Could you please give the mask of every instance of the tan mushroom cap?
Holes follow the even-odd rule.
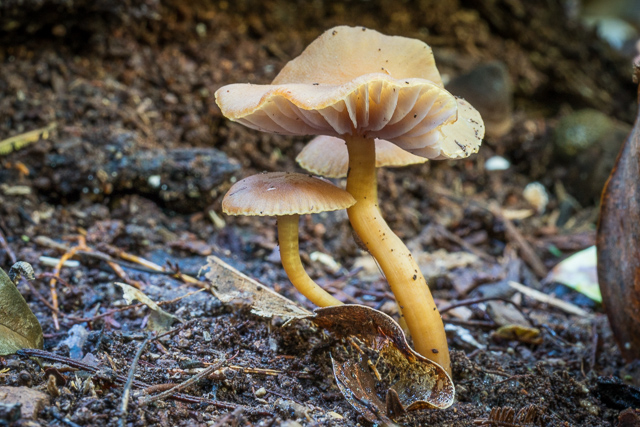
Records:
[[[223,212],[229,215],[269,216],[298,215],[308,214],[345,209],[355,204],[355,199],[347,192],[324,180],[303,174],[284,172],[273,172],[254,175],[241,180],[233,185],[223,199],[222,204]]]
[[[271,84],[285,84],[294,83],[338,85],[347,83],[363,75],[375,73],[384,73],[396,79],[417,78],[428,80],[440,87],[444,87],[434,59],[431,47],[420,40],[397,36],[390,36],[362,27],[337,26],[323,33],[303,51],[301,55],[286,64]]]
[[[248,127],[265,132],[292,135],[327,135],[331,136],[356,135],[389,140],[406,149],[417,149],[437,143],[439,139],[437,128],[443,124],[455,122],[457,111],[456,99],[448,92],[427,80],[412,78],[399,81],[385,74],[375,73],[360,76],[347,83],[339,85],[288,84],[268,85],[231,84],[216,91],[216,101],[225,116]]]
[[[220,88],[216,93],[216,101],[226,117],[257,130],[290,135],[325,135],[337,137],[351,135],[387,140],[408,151],[420,150],[421,156],[443,158],[464,156],[476,151],[481,141],[472,133],[455,139],[465,148],[449,146],[439,127],[454,123],[458,117],[457,99],[444,89],[430,48],[421,41],[400,37],[383,35],[375,31],[361,28],[337,27],[326,32],[308,46],[299,57],[289,62],[270,85],[233,84]]]
[[[458,98],[458,119],[453,123],[442,126],[439,130],[440,135],[439,148],[429,146],[418,149],[411,149],[407,151],[419,156],[437,160],[463,158],[478,152],[480,145],[485,133],[485,126],[479,112],[474,108],[464,99]]]
[[[295,159],[301,167],[308,171],[321,176],[332,178],[343,178],[347,176],[349,155],[346,146],[345,141],[339,138],[327,136],[318,136],[310,141],[298,155]],[[376,167],[401,167],[416,164],[420,164],[425,162],[429,159],[414,155],[400,148],[396,145],[386,140],[375,139],[376,161]]]

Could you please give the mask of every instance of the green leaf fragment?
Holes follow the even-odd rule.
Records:
[[[19,280],[22,275],[32,278],[33,270],[28,263],[20,262],[15,264],[10,271],[15,282],[0,268],[0,355],[6,355],[13,354],[18,350],[25,348],[43,349],[43,337],[41,325],[16,287]]]

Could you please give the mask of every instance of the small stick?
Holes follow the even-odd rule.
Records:
[[[499,301],[510,304],[516,308],[524,317],[528,321],[530,325],[535,326],[534,322],[530,318],[522,309],[519,305],[512,301],[504,298],[496,297],[484,297],[480,298],[458,301],[439,310],[441,314],[458,307],[472,305],[477,304],[482,302],[493,301]]]
[[[176,272],[168,271],[163,267],[145,259],[125,252],[119,249],[113,248],[112,250],[116,255],[125,260],[136,264],[131,264],[117,260],[107,254],[92,248],[87,247],[86,244],[71,248],[66,245],[56,242],[45,236],[37,236],[34,240],[38,244],[66,252],[66,256],[71,250],[75,249],[73,255],[81,255],[96,258],[106,262],[123,281],[139,289],[145,286],[140,282],[130,279],[119,265],[149,273],[169,275],[186,283],[193,284],[203,289],[209,289],[210,287],[207,283],[180,272]],[[144,268],[136,266],[141,264]]]
[[[86,248],[84,237],[80,237],[79,240],[80,242],[78,246],[71,248],[67,253],[63,254],[53,271],[53,276],[59,276],[60,271],[63,265],[66,261],[74,256],[77,251],[83,248]],[[52,305],[57,310],[52,313],[52,317],[55,329],[59,331],[59,325],[58,318],[57,314],[59,307],[58,297],[55,284],[56,284],[56,280],[53,278],[51,278],[49,284],[51,296]]]
[[[37,357],[42,359],[60,363],[85,371],[95,374],[100,370],[97,367],[72,359],[54,354],[43,350],[33,349],[21,349],[15,353],[24,357]],[[202,404],[211,405],[219,408],[228,409],[233,409],[243,406],[230,403],[218,401],[177,393],[170,397],[170,398],[188,403]],[[135,380],[131,384],[136,388],[147,388],[152,385],[139,381]],[[114,379],[116,383],[125,383],[127,379],[123,376],[117,374]],[[270,412],[258,411],[257,414],[273,415]]]
[[[568,313],[588,318],[592,317],[590,313],[573,304],[548,295],[519,283],[512,281],[508,281],[509,286],[531,298],[540,302],[548,304]]]
[[[227,360],[224,358],[215,364],[208,367],[203,370],[182,383],[176,385],[168,390],[158,394],[139,401],[140,406],[145,405],[161,399],[167,398],[184,389],[195,383],[201,379],[206,377],[221,367]]]
[[[13,251],[9,246],[2,232],[2,230],[0,227],[0,245],[5,251],[9,257],[10,258],[11,264],[15,264],[17,261],[16,255]]]
[[[176,273],[168,271],[159,271],[141,266],[137,264],[116,259],[105,253],[95,249],[89,250],[81,250],[77,251],[76,255],[92,258],[108,263],[112,262],[126,268],[148,273],[167,275],[172,275]],[[64,244],[55,241],[45,236],[38,236],[33,239],[39,245],[65,252],[69,251],[70,247]]]
[[[116,263],[111,261],[107,261],[107,263],[114,271],[118,277],[126,283],[138,289],[144,288],[144,284],[138,281],[129,278],[125,271],[123,270],[121,266]]]
[[[241,407],[237,407],[233,412],[229,413],[228,413],[223,417],[219,418],[213,426],[214,427],[219,427],[232,425],[236,425],[237,424],[233,421],[239,417],[242,413],[243,412],[243,408]]]
[[[151,338],[149,335],[142,343],[139,348],[132,362],[126,382],[123,391],[120,412],[119,426],[124,427],[126,422],[126,418],[130,393],[130,392],[134,378],[136,368],[139,360],[143,352]]]
[[[41,139],[48,139],[50,130],[51,132],[57,125],[54,121],[45,127],[26,132],[0,141],[0,155],[6,155],[18,150],[31,143],[39,141]]]
[[[519,247],[521,255],[524,260],[532,269],[535,274],[539,277],[544,277],[547,275],[548,271],[544,264],[511,220],[505,218],[500,207],[493,204],[489,208],[491,213],[499,220],[503,222],[507,236]]]
[[[115,253],[122,259],[136,263],[147,267],[158,272],[164,272],[167,270],[161,266],[143,258],[123,251],[118,249]],[[182,273],[178,272],[171,275],[187,283],[196,285],[203,288],[208,289],[210,285],[197,279]]]
[[[437,226],[436,230],[440,234],[454,243],[460,246],[464,249],[473,254],[486,261],[491,262],[495,262],[495,258],[474,246],[450,231],[443,226]]]

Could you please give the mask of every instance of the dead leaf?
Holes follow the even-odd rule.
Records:
[[[225,304],[235,300],[240,301],[252,307],[251,312],[259,316],[266,317],[277,316],[288,319],[309,317],[313,314],[278,293],[245,275],[215,256],[209,256],[207,265],[208,271],[206,277],[212,284],[211,292]]]
[[[23,348],[43,349],[43,337],[41,325],[16,287],[21,275],[33,276],[33,270],[30,264],[23,262],[17,262],[10,271],[14,281],[0,268],[0,355],[12,354]]]
[[[637,332],[640,328],[640,117],[637,117],[631,133],[622,147],[613,170],[605,186],[602,196],[600,215],[597,233],[598,278],[604,307],[610,322],[613,332],[623,356],[629,361],[640,358],[640,336]],[[635,71],[636,77],[640,76],[640,68],[636,67]]]
[[[594,301],[601,303],[602,299],[601,293],[598,285],[597,268],[597,261],[596,246],[591,246],[568,257],[556,265],[545,279],[546,282],[556,282],[561,283],[588,297]]]
[[[541,331],[539,329],[515,324],[502,326],[493,332],[493,337],[509,341],[516,340],[525,343],[538,345],[542,343],[543,339],[541,335]]]
[[[431,408],[447,408],[453,403],[455,392],[452,380],[441,366],[425,358],[411,349],[407,343],[401,328],[392,318],[383,313],[366,306],[356,305],[343,305],[315,309],[316,316],[308,318],[319,326],[329,330],[342,339],[342,345],[336,346],[332,352],[334,372],[339,388],[349,403],[372,423],[387,422],[406,411]]]
[[[152,310],[148,320],[147,329],[161,333],[168,331],[175,322],[180,320],[179,318],[163,310],[160,306],[138,289],[126,284],[118,282],[114,283],[123,289],[123,296],[128,304],[132,304],[134,300],[136,300],[144,304]]]
[[[530,324],[524,316],[521,311],[516,308],[512,305],[508,304],[503,301],[495,300],[497,301],[490,301],[486,302],[486,309],[487,313],[496,324],[500,326],[513,325],[520,325],[528,328]]]

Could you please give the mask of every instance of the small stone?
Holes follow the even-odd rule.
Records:
[[[294,419],[299,419],[303,418],[310,419],[308,413],[310,409],[305,406],[291,400],[279,399],[275,401],[275,407],[279,409],[284,415]]]
[[[257,390],[256,389],[255,395],[256,397],[261,398],[265,396],[267,392],[265,388],[263,387],[262,387]]]
[[[49,398],[45,393],[26,387],[22,387],[0,386],[0,396],[2,396],[2,404],[6,406],[18,404],[21,404],[21,409],[22,417],[27,418],[36,418],[38,414],[49,402]]]
[[[487,159],[484,166],[486,171],[498,171],[507,170],[511,165],[509,161],[503,157],[499,156],[494,156],[488,159]]]
[[[445,88],[454,95],[463,98],[474,106],[480,113],[486,126],[486,135],[492,137],[501,137],[511,130],[513,122],[512,114],[513,106],[513,87],[508,70],[505,64],[499,61],[492,61],[475,67],[467,73],[454,78]]]
[[[580,406],[584,408],[591,414],[597,417],[599,413],[599,409],[597,405],[590,401],[585,399],[579,401]]]

